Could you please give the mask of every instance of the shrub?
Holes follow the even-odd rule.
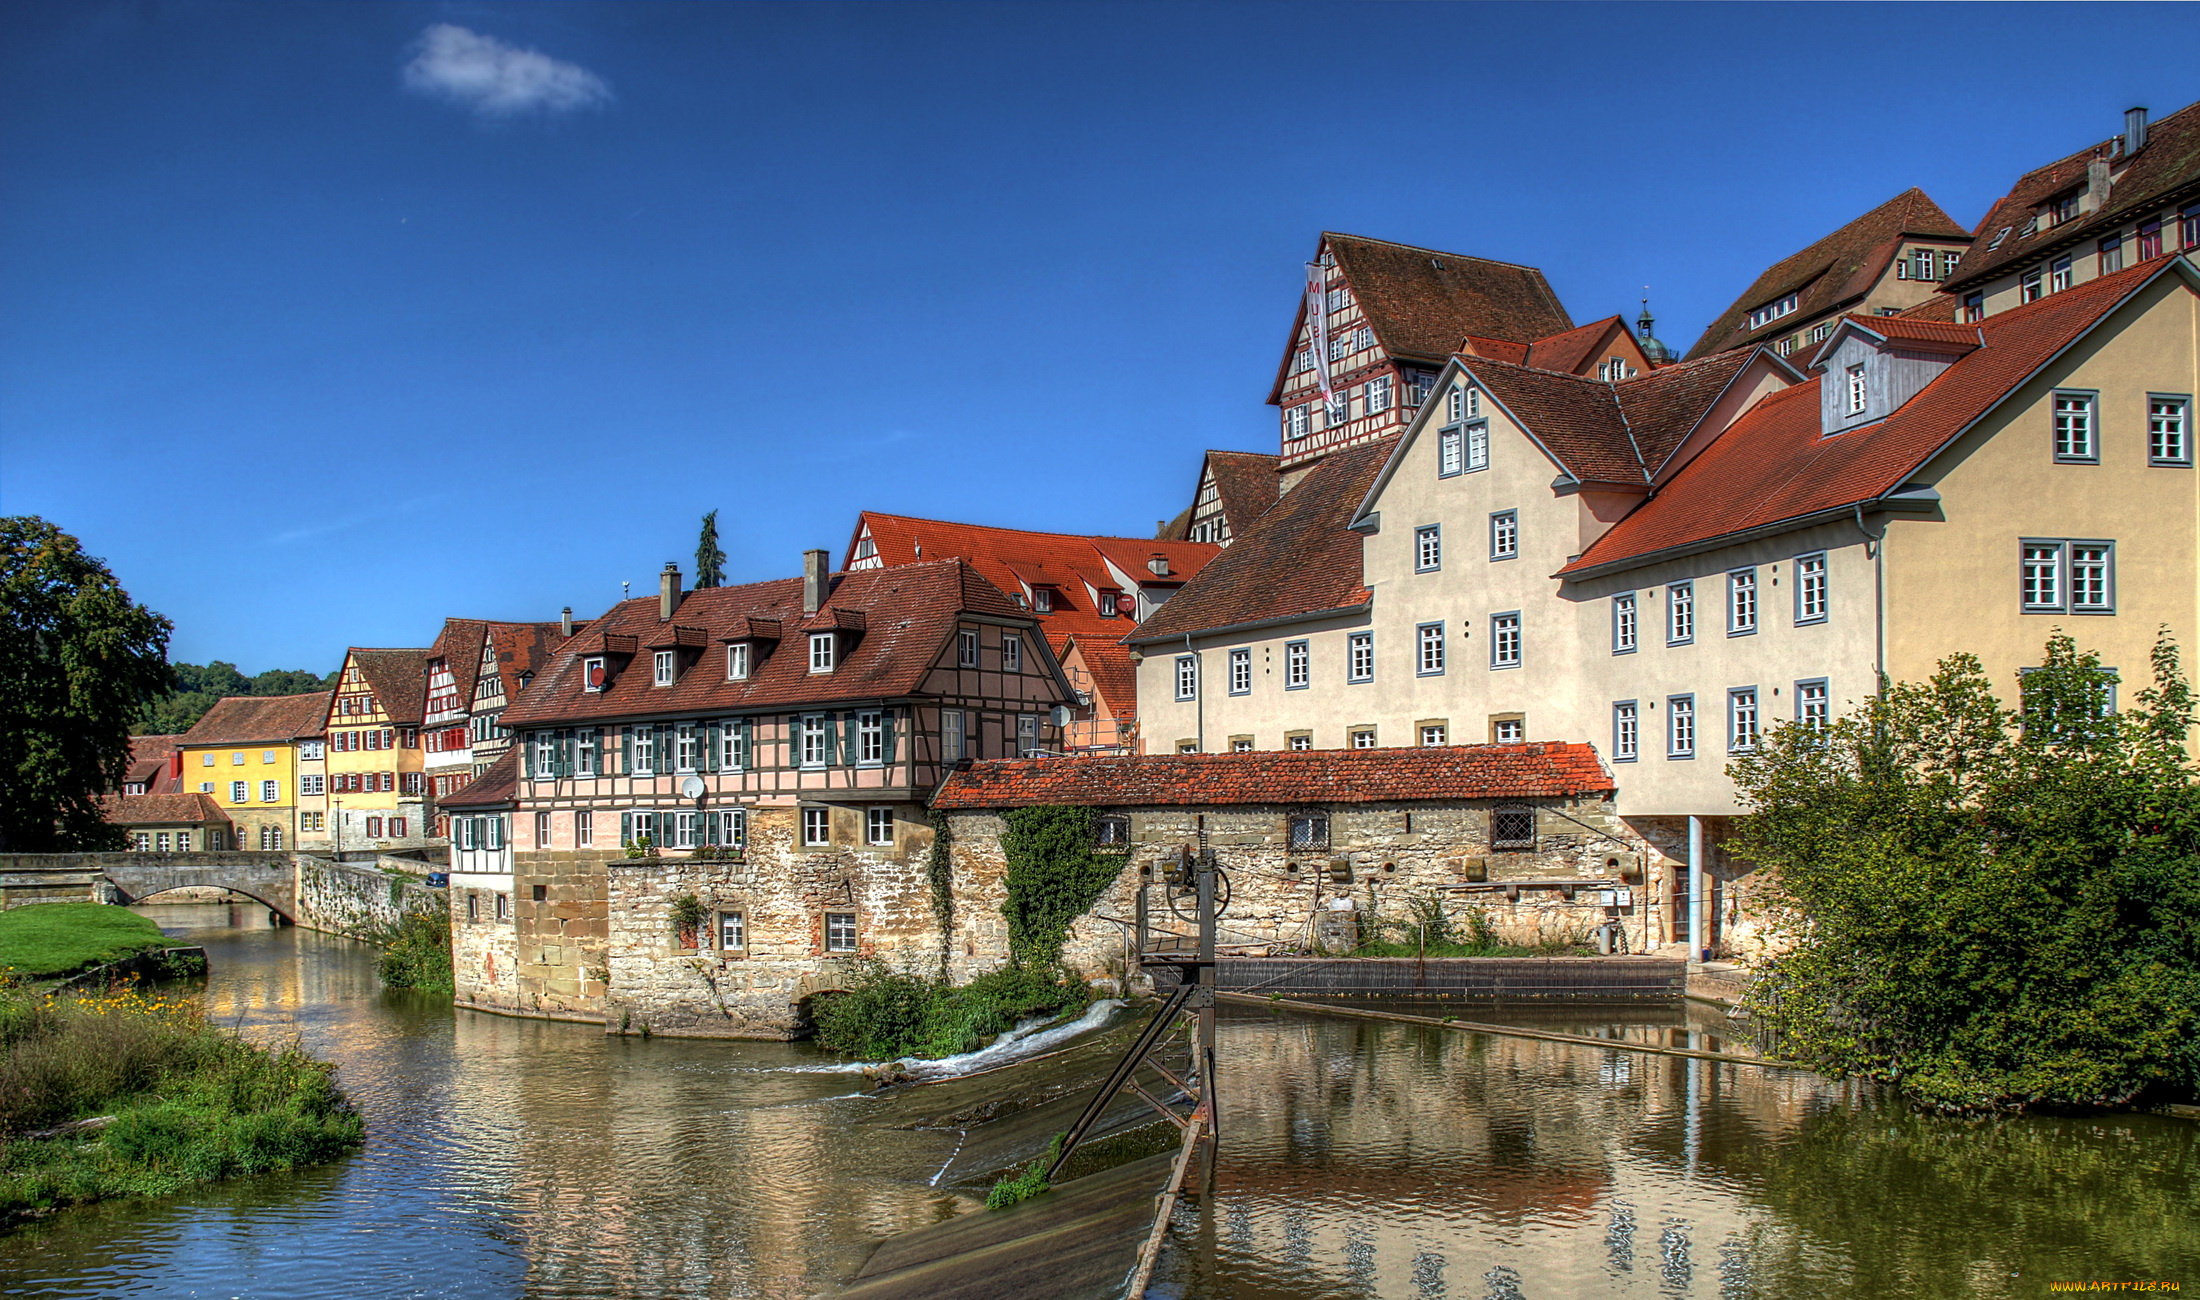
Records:
[[[911,1057],[938,1059],[976,1050],[1028,1017],[1080,1009],[1090,1000],[1084,987],[1058,968],[1038,968],[1012,964],[958,987],[939,979],[869,961],[861,966],[845,991],[819,996],[815,1012],[818,1042],[829,1049],[877,1060]]]
[[[1059,1154],[1068,1133],[1060,1132],[1055,1135],[1046,1154],[1032,1161],[1020,1174],[1001,1176],[989,1191],[985,1203],[987,1210],[1003,1210],[1048,1190],[1050,1185],[1046,1172]]]
[[[405,913],[382,937],[384,949],[378,961],[378,972],[385,985],[445,993],[456,992],[448,915],[439,911]]]

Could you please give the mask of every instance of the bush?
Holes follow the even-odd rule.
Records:
[[[1090,1001],[1086,988],[1057,967],[1041,968],[1012,964],[961,985],[866,961],[845,991],[818,997],[815,1013],[818,1042],[826,1048],[879,1061],[909,1057],[937,1059],[977,1050],[1028,1017],[1082,1009]]]
[[[208,1023],[191,1001],[124,991],[76,998],[0,988],[0,1138],[0,1220],[61,1205],[128,1195],[163,1195],[189,1184],[327,1161],[359,1144],[364,1126],[334,1084],[333,1067],[310,1058],[295,1042],[269,1049],[252,1045]],[[38,1139],[21,1136],[81,1119],[112,1115],[114,1121],[103,1128]]]
[[[1730,769],[1750,811],[1737,850],[1768,869],[1765,896],[1776,951],[1747,999],[1775,1052],[1835,1075],[1883,1079],[1926,1107],[1948,1112],[2126,1104],[2150,1088],[2191,1091],[2200,1080],[2200,801],[2185,745],[2194,710],[2175,647],[2165,638],[2154,653],[2155,684],[2121,714],[2102,707],[2116,677],[2059,632],[2047,644],[2044,665],[2026,674],[2021,708],[2004,709],[1973,656],[1951,656],[1926,684],[1898,684],[1822,730],[1782,726]]]
[[[385,985],[445,993],[456,992],[448,915],[439,910],[430,912],[408,912],[381,937],[384,948],[378,962],[378,972]]]

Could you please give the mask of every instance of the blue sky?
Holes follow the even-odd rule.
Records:
[[[2021,170],[2114,133],[2132,103],[2163,114],[2200,97],[2192,60],[2131,55],[2200,47],[2200,6],[2087,7],[1231,5],[189,4],[16,1],[0,9],[0,511],[49,516],[107,558],[136,597],[176,620],[176,658],[329,670],[347,645],[425,645],[446,615],[551,619],[564,604],[591,615],[673,559],[690,571],[698,515],[717,507],[732,581],[795,573],[803,547],[842,548],[860,508],[1014,526],[1141,535],[1186,504],[1204,447],[1274,450],[1276,413],[1264,403],[1316,234],[1326,227],[1542,266],[1578,322],[1634,309],[1648,283],[1663,338],[1682,349],[1765,265],[1912,184],[1970,224]],[[2069,59],[2074,33],[2123,56]]]

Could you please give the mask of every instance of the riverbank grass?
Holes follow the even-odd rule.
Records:
[[[382,936],[383,950],[378,962],[378,972],[385,986],[411,988],[430,992],[455,993],[455,978],[448,912],[409,912]]]
[[[154,921],[122,907],[90,902],[37,904],[0,911],[0,970],[12,970],[18,978],[53,979],[171,945]]]
[[[910,1058],[939,1059],[977,1050],[1026,1018],[1080,1011],[1091,1002],[1087,988],[1056,967],[1012,964],[961,985],[890,967],[875,961],[862,966],[846,990],[817,998],[817,1042],[829,1049],[877,1060]]]
[[[333,1082],[334,1066],[310,1058],[295,1042],[268,1047],[252,1044],[207,1021],[194,1001],[125,989],[79,997],[0,987],[0,1224],[68,1205],[129,1196],[163,1196],[193,1184],[325,1162],[359,1145],[363,1123]]]

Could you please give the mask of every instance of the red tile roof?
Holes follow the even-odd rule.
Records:
[[[371,648],[352,647],[348,653],[360,670],[382,710],[398,725],[419,725],[424,714],[426,663],[430,653],[427,649]]]
[[[1072,635],[1070,643],[1090,674],[1096,716],[1111,716],[1121,719],[1134,718],[1137,712],[1136,669],[1128,648],[1120,643],[1118,638],[1104,636]],[[1065,646],[1064,658],[1068,658],[1069,648]]]
[[[447,618],[437,637],[425,655],[430,663],[439,659],[445,661],[452,676],[460,709],[470,709],[479,673],[482,647],[487,626],[484,620]]]
[[[1524,363],[1537,368],[1578,374],[1583,372],[1583,365],[1593,357],[1602,357],[1605,344],[1615,329],[1621,334],[1632,336],[1622,317],[1615,315],[1547,338],[1536,340],[1528,350]]]
[[[495,665],[507,702],[517,698],[522,688],[522,677],[539,674],[564,639],[561,622],[490,622],[487,634],[493,645]],[[590,626],[586,620],[575,620],[576,636]]]
[[[1905,238],[1920,237],[1952,241],[1969,239],[1972,233],[1955,222],[1921,190],[1912,187],[1770,267],[1710,325],[1687,355],[1690,359],[1779,337],[1793,330],[1797,324],[1858,301],[1882,274]],[[1747,325],[1750,312],[1792,293],[1799,295],[1797,310],[1753,330]]]
[[[325,734],[325,718],[332,695],[329,691],[290,696],[249,696],[220,698],[176,743],[186,746],[281,744]]]
[[[1700,547],[1720,538],[1869,502],[1899,487],[1933,456],[2140,286],[2180,261],[2172,254],[1959,328],[1986,343],[1958,360],[1886,421],[1831,437],[1822,436],[1818,378],[1766,397],[1678,471],[1659,493],[1622,520],[1559,573],[1576,576],[1679,548]],[[1858,322],[1873,328],[1892,324],[1895,318],[1864,317]],[[1899,328],[1947,330],[1931,322],[1906,322]]]
[[[170,761],[182,738],[180,734],[163,735],[139,735],[131,737],[131,752],[124,776],[124,785],[144,783],[147,794],[174,793],[178,785],[169,775]]]
[[[230,819],[209,795],[192,792],[136,795],[105,795],[100,797],[99,804],[103,819],[113,826],[226,824]]]
[[[519,746],[514,745],[497,758],[485,771],[459,790],[436,801],[439,809],[449,811],[511,804],[515,801],[521,753]]]
[[[1999,199],[1980,222],[1972,246],[1943,290],[1958,298],[1966,289],[2057,250],[2082,245],[2154,209],[2177,206],[2200,196],[2200,103],[2195,103],[2149,124],[2146,145],[2126,162],[2116,157],[2122,136],[2113,136],[2022,176],[2009,193]],[[2099,210],[2027,237],[2022,233],[2037,211],[2058,194],[2087,183],[2090,164],[2096,156],[2109,159],[2113,178],[2108,200]],[[2010,232],[1997,248],[1990,247],[2005,228]]]
[[[1385,461],[1395,439],[1340,451],[1326,458],[1204,570],[1125,639],[1133,645],[1205,630],[1362,605],[1370,598],[1364,585],[1360,535],[1348,527],[1361,501]]]
[[[1278,499],[1280,482],[1277,470],[1282,457],[1272,454],[1232,451],[1210,450],[1206,453],[1203,474],[1211,473],[1215,480],[1224,516],[1233,538],[1249,529]]]
[[[1352,804],[1370,802],[1556,798],[1614,790],[1616,782],[1587,743],[1544,743],[1360,750],[1268,751],[1220,754],[994,760],[975,763],[951,776],[931,801],[935,809],[970,810],[1046,805],[1112,807]]]
[[[702,629],[707,644],[668,688],[654,687],[650,655],[633,648],[657,639],[663,628],[657,595],[621,602],[554,653],[550,664],[502,716],[506,726],[808,705],[905,697],[919,693],[965,612],[1036,626],[1034,619],[963,560],[932,561],[832,575],[830,596],[815,616],[804,616],[801,577],[688,592],[675,613],[676,624]],[[868,627],[846,650],[834,673],[808,673],[807,632],[842,626],[841,613],[861,611]],[[727,681],[717,642],[749,636],[752,619],[778,620],[785,638],[775,645],[758,644],[747,681]],[[601,692],[584,691],[582,659],[607,650],[633,654]]]

